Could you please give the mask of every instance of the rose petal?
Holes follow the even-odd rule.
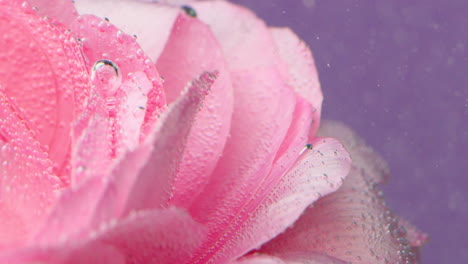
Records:
[[[159,206],[160,201],[167,201],[167,194],[160,195],[156,190],[158,185],[162,188],[171,188],[170,185],[162,186],[163,181],[153,183],[149,181],[159,181],[165,176],[169,177],[174,175],[164,175],[164,166],[158,166],[156,160],[166,157],[158,153],[177,147],[175,143],[178,139],[184,144],[185,134],[192,124],[194,116],[198,114],[199,108],[206,91],[213,80],[208,74],[204,74],[199,81],[195,81],[190,89],[178,102],[171,106],[166,118],[160,122],[160,131],[155,142],[159,142],[154,149],[146,143],[141,144],[136,150],[128,152],[113,170],[110,177],[106,177],[106,184],[103,188],[101,180],[91,180],[83,184],[70,195],[72,202],[65,195],[56,208],[55,212],[51,215],[49,223],[42,232],[38,235],[38,239],[44,242],[52,241],[58,236],[70,238],[81,233],[86,235],[85,228],[93,228],[103,221],[107,221],[114,217],[121,217],[127,198],[132,205],[127,205],[127,212],[142,208],[151,208]],[[142,172],[134,186],[135,179],[145,164],[148,164]],[[172,162],[160,161],[164,164],[170,166]],[[82,201],[74,206],[72,201]],[[145,189],[138,189],[141,185],[145,185]],[[155,177],[156,173],[160,173],[159,177]],[[170,182],[172,178],[165,179]],[[159,202],[152,203],[154,199]],[[148,161],[150,154],[152,158]],[[191,110],[191,114],[186,113]],[[147,194],[143,191],[147,189]],[[133,191],[132,196],[128,196]]]
[[[221,49],[207,25],[182,13],[176,20],[170,37],[165,48],[156,65],[164,79],[164,86],[169,104],[180,96],[181,91],[188,83],[202,72],[207,71],[215,71],[219,73],[216,81],[204,101],[204,106],[198,114],[190,133],[178,173],[174,181],[173,195],[170,203],[182,207],[188,207],[204,188],[217,162],[221,155],[228,136],[230,126],[233,104],[232,86],[230,77],[225,65]]]
[[[273,167],[271,174],[277,177],[272,177],[271,181],[262,183],[262,187],[255,194],[249,202],[224,231],[221,237],[216,238],[211,244],[210,250],[202,256],[196,256],[194,263],[202,263],[208,259],[214,263],[221,263],[234,257],[238,257],[257,247],[283,231],[297,220],[304,210],[311,204],[323,195],[333,192],[339,188],[349,170],[350,160],[348,155],[339,142],[333,139],[325,138],[317,138],[312,142],[313,149],[305,148],[304,152],[286,174],[282,175],[282,166]]]
[[[47,151],[54,165],[55,171],[65,182],[69,181],[66,167],[68,163],[69,153],[71,124],[76,116],[81,110],[89,88],[88,78],[79,47],[71,33],[58,26],[52,26],[47,20],[39,18],[35,13],[10,6],[5,2],[0,2],[0,45],[4,51],[0,53],[0,70],[0,76],[1,90],[18,105],[28,118],[26,122],[28,127],[36,133],[35,137]]]
[[[197,2],[192,4],[199,15],[200,19],[208,23],[222,46],[226,60],[233,81],[234,95],[234,109],[231,125],[230,137],[208,185],[189,210],[198,221],[209,224],[210,230],[210,237],[199,253],[203,255],[206,249],[215,242],[232,220],[236,214],[243,209],[259,185],[266,178],[281,144],[291,123],[295,102],[295,98],[291,89],[285,84],[283,76],[283,65],[276,53],[272,38],[266,26],[248,10],[233,5],[223,1]],[[215,20],[213,14],[224,13]],[[251,61],[253,54],[261,59]]]
[[[52,211],[47,217],[47,219],[37,233],[36,233],[32,242],[36,244],[45,245],[49,245],[59,242],[66,242],[70,240],[76,239],[76,235],[82,234],[82,233],[86,234],[87,229],[92,217],[94,214],[97,202],[102,194],[105,184],[101,179],[94,178],[87,181],[77,188],[75,189],[67,189],[61,194],[59,199],[54,206]]]
[[[255,264],[259,263],[266,264],[298,264],[302,263],[313,264],[346,264],[346,262],[341,261],[325,255],[319,253],[311,252],[291,252],[291,253],[279,255],[280,256],[270,256],[256,253],[248,255],[233,263],[248,264],[250,263]]]
[[[135,112],[138,114],[133,114],[133,118],[142,122],[143,115],[145,123],[150,119],[154,123],[155,116],[159,115],[164,108],[166,103],[160,78],[154,66],[144,52],[136,42],[135,38],[124,33],[110,23],[94,16],[88,15],[84,15],[77,19],[71,26],[73,31],[82,38],[84,52],[87,59],[88,66],[90,70],[96,61],[104,59],[109,60],[116,64],[122,78],[120,90],[124,92],[115,97],[124,97],[119,114],[126,116],[125,111]],[[123,122],[129,122],[129,119],[124,119]],[[140,125],[136,124],[136,128],[147,124]],[[125,132],[126,126],[124,128],[124,134],[130,134]],[[128,137],[133,135],[124,135]]]
[[[235,90],[235,103],[231,126],[231,133],[223,154],[216,167],[209,183],[203,192],[193,204],[190,210],[197,220],[210,225],[211,231],[211,237],[216,237],[218,233],[224,229],[230,218],[240,211],[254,191],[268,174],[277,151],[284,138],[292,118],[294,99],[288,87],[283,86],[274,69],[261,69],[253,73],[248,71],[232,74]]]
[[[396,219],[385,205],[375,180],[381,176],[369,175],[370,172],[375,173],[375,164],[371,164],[372,160],[361,163],[361,147],[354,144],[361,141],[355,139],[349,140],[350,130],[342,125],[322,123],[323,134],[339,137],[343,141],[354,161],[351,171],[341,188],[336,192],[322,198],[306,211],[293,227],[262,247],[261,251],[270,254],[280,254],[298,251],[309,251],[322,252],[347,262],[370,263],[416,263],[417,255],[406,238],[405,232],[400,227]],[[346,137],[341,137],[342,133]]]
[[[48,222],[36,236],[37,242],[49,244],[59,239],[66,241],[71,240],[79,236],[83,237],[100,224],[113,218],[120,218],[124,212],[128,214],[139,209],[143,209],[159,207],[163,202],[167,205],[168,195],[165,190],[170,188],[173,175],[172,166],[177,166],[178,156],[186,141],[187,134],[200,107],[208,89],[214,80],[209,73],[205,73],[198,81],[194,81],[189,90],[175,103],[169,109],[164,118],[160,121],[154,147],[149,144],[152,140],[142,143],[137,149],[128,152],[119,160],[107,176],[105,170],[100,177],[91,177],[83,181],[75,188],[69,189],[63,193],[53,212],[50,216]],[[169,155],[168,150],[173,150],[173,155]]]
[[[167,114],[164,121],[161,121],[161,127],[155,140],[154,144],[154,148],[149,159],[131,187],[132,188],[125,207],[125,214],[137,210],[162,207],[167,206],[171,193],[175,177],[179,171],[181,162],[194,121],[197,117],[203,104],[205,98],[209,90],[215,81],[217,74],[209,73],[203,73],[198,79],[192,82],[186,93],[171,105],[171,109]]]
[[[231,71],[235,71],[250,68],[250,69],[275,66],[282,79],[287,81],[288,77],[287,69],[280,58],[273,39],[269,30],[263,21],[255,16],[251,11],[245,8],[231,3],[227,1],[198,1],[192,3],[200,19],[209,25],[217,38],[221,43],[228,66]],[[253,58],[262,58],[260,59],[251,59]]]
[[[198,80],[193,81],[187,92],[171,105],[165,116],[160,122],[158,127],[154,146],[148,144],[151,140],[142,144],[134,151],[128,152],[124,159],[115,167],[105,191],[96,207],[91,226],[96,226],[99,222],[106,221],[111,217],[121,217],[123,213],[127,214],[132,211],[144,208],[153,208],[168,204],[171,193],[167,190],[173,190],[174,171],[180,164],[180,153],[178,148],[183,149],[193,124],[200,112],[208,91],[215,81],[215,75],[208,73],[203,73]],[[175,150],[169,157],[159,154],[171,149]]]
[[[77,10],[76,10],[72,0],[28,0],[27,1],[40,16],[45,16],[53,18],[60,21],[62,23],[68,25],[78,16]],[[22,4],[26,1],[23,0],[16,0]]]
[[[148,136],[165,104],[161,83],[154,66],[144,54],[133,37],[126,35],[108,22],[93,16],[87,15],[78,18],[71,26],[73,30],[82,40],[84,53],[87,60],[88,67],[95,69],[101,60],[101,67],[112,67],[111,71],[117,71],[111,75],[98,76],[95,71],[92,76],[97,76],[97,82],[93,79],[95,89],[88,105],[88,111],[81,116],[74,131],[74,137],[77,142],[73,158],[74,184],[96,174],[106,175],[112,164],[112,160],[128,151],[133,149]],[[75,172],[86,166],[86,177]],[[102,159],[91,159],[96,155]],[[102,60],[106,60],[106,64],[102,64]]]
[[[137,41],[153,61],[156,61],[162,52],[171,32],[172,26],[180,11],[179,9],[154,3],[146,3],[142,1],[124,1],[102,0],[98,1],[90,0],[78,0],[75,4],[80,14],[93,14],[102,17],[110,18],[111,22],[127,33],[138,37]]]
[[[111,245],[116,248],[126,256],[127,263],[166,263],[170,264],[175,263],[180,263],[189,257],[193,251],[201,242],[205,232],[205,228],[201,225],[197,223],[186,213],[178,209],[170,208],[166,210],[143,212],[133,215],[121,222],[115,227],[99,236],[97,240],[104,244]]]
[[[51,222],[56,223],[71,222],[63,219],[65,214],[68,218],[82,219],[76,224],[54,229],[57,234],[75,234],[83,227],[93,228],[103,221],[107,221],[113,218],[121,217],[123,212],[129,213],[138,209],[159,207],[162,203],[167,204],[168,194],[164,191],[171,188],[173,162],[177,163],[178,148],[175,142],[179,141],[182,149],[194,119],[200,110],[203,99],[214,80],[210,74],[204,73],[199,80],[194,81],[189,89],[178,101],[171,105],[167,114],[160,122],[158,133],[155,147],[151,146],[146,142],[141,144],[136,150],[128,152],[113,170],[112,176],[108,178],[105,188],[98,189],[89,197],[94,197],[94,203],[88,204],[84,207],[92,210],[84,212],[74,216],[74,212],[63,213],[66,212],[57,207],[57,213],[51,217]],[[49,224],[44,232],[39,237],[55,237],[49,229],[53,225]],[[174,148],[174,156],[158,154]],[[91,186],[83,185],[81,189],[90,190]],[[87,185],[99,185],[99,182],[91,182]],[[62,206],[66,207],[70,202],[64,201]]]
[[[23,263],[40,262],[54,264],[83,264],[113,263],[132,264],[142,263],[155,264],[165,264],[180,263],[189,256],[202,240],[205,233],[204,227],[193,220],[187,213],[175,208],[170,208],[165,210],[152,210],[134,214],[120,221],[113,221],[102,225],[100,230],[96,230],[95,234],[83,241],[71,241],[67,243],[59,243],[46,247],[38,247],[24,248],[17,251],[3,252],[0,256],[0,263]]]
[[[115,134],[112,128],[113,120],[109,118],[109,114],[106,105],[106,100],[94,92],[89,99],[88,109],[82,114],[75,127],[74,136],[74,141],[71,162],[71,170],[72,174],[71,183],[71,187],[79,186],[81,182],[99,175],[107,175],[113,163],[114,156],[112,154],[115,147],[112,140]],[[82,130],[81,133],[76,131]]]
[[[365,175],[366,179],[379,183],[382,183],[388,180],[389,176],[389,171],[387,163],[378,155],[359,137],[349,128],[338,122],[328,122],[321,130],[323,135],[331,134],[330,136],[338,138],[346,144],[346,148],[351,152],[355,153],[352,158],[354,165],[366,171]]]
[[[324,254],[315,252],[288,252],[288,253],[277,255],[283,260],[287,263],[294,264],[304,263],[311,264],[348,264],[348,262],[342,261]]]
[[[231,263],[242,264],[288,264],[279,258],[266,255],[255,254],[253,255],[249,255],[242,258],[236,261],[231,262]]]
[[[323,97],[320,86],[318,75],[312,54],[310,50],[303,41],[300,40],[297,35],[288,28],[271,28],[270,30],[281,58],[286,65],[289,73],[288,83],[295,91],[309,102],[313,107],[314,117],[312,123],[312,127],[310,131],[310,138],[314,137],[319,127],[321,108]]]
[[[153,147],[146,141],[135,150],[127,152],[121,160],[117,162],[110,175],[103,177],[95,177],[82,182],[78,187],[64,191],[45,224],[37,235],[34,241],[41,244],[54,244],[57,240],[64,241],[86,237],[90,231],[95,229],[102,223],[121,216],[124,204],[130,192],[132,183],[137,175],[148,159]]]
[[[51,162],[39,143],[34,137],[33,132],[28,129],[26,122],[20,114],[15,110],[16,106],[0,92],[0,143],[1,147],[0,154],[0,235],[0,248],[13,245],[29,237],[34,230],[38,228],[45,219],[46,215],[55,199],[54,190],[60,186],[60,179],[53,174]]]

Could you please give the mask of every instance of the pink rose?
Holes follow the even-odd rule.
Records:
[[[322,96],[312,56],[307,48],[290,29],[268,27],[248,10],[225,1],[171,1],[167,4],[131,1],[77,0],[78,13],[71,2],[55,0],[0,1],[0,263],[158,263],[417,263],[417,248],[427,239],[421,232],[392,214],[385,205],[377,185],[387,174],[385,163],[347,128],[337,123],[324,122],[318,132]]]

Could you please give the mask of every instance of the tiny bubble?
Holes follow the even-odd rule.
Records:
[[[196,16],[197,18],[197,13],[195,9],[188,5],[185,5],[181,7],[185,12],[188,15],[195,18]]]

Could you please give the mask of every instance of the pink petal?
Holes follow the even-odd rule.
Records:
[[[164,121],[160,121],[160,129],[154,143],[154,148],[149,159],[131,187],[132,188],[125,207],[125,215],[136,210],[161,207],[167,205],[170,198],[172,188],[175,176],[178,174],[184,151],[188,143],[188,138],[194,123],[202,107],[205,97],[215,81],[217,74],[205,73],[200,76],[198,80],[193,81],[185,94],[172,104],[169,111],[166,115]]]
[[[67,243],[59,243],[46,247],[33,247],[10,252],[1,252],[0,263],[32,263],[41,262],[53,264],[80,264],[85,263],[89,264],[108,263],[137,264],[141,263],[150,264],[165,264],[180,263],[189,256],[202,240],[205,233],[205,228],[193,220],[187,213],[175,208],[171,208],[164,210],[155,210],[136,213],[122,220],[105,223],[94,234],[83,241],[71,241]]]
[[[166,136],[157,143],[164,146],[157,146],[153,149],[146,143],[139,146],[136,150],[128,152],[114,168],[110,174],[99,177],[91,177],[81,183],[77,188],[65,191],[51,216],[49,222],[36,238],[44,243],[52,243],[59,235],[64,239],[70,239],[81,233],[86,234],[86,229],[93,228],[102,221],[106,221],[113,217],[120,217],[125,203],[129,199],[131,204],[128,208],[132,210],[142,208],[151,208],[159,205],[147,204],[153,202],[147,200],[154,195],[153,199],[164,199],[165,195],[161,195],[157,192],[153,193],[158,185],[163,189],[169,186],[161,186],[160,182],[144,186],[149,189],[146,194],[143,188],[138,190],[139,185],[161,179],[155,176],[163,167],[154,168],[154,159],[168,158],[164,155],[157,154],[175,147],[171,144],[178,140],[184,141],[184,130],[179,128],[181,124],[185,124],[186,130],[190,128],[192,120],[200,107],[201,101],[210,84],[202,81],[211,82],[205,74],[201,81],[194,84],[187,94],[179,99],[179,103],[172,106],[166,118],[167,122],[161,121],[158,137]],[[141,178],[137,180],[134,187],[134,181],[142,168],[148,161],[148,164],[142,172]],[[165,165],[171,165],[171,161],[164,160]],[[128,197],[133,187],[133,195]],[[152,153],[152,160],[147,160]],[[173,133],[172,129],[181,133]],[[191,110],[191,115],[186,113]],[[171,141],[167,140],[170,136]]]
[[[78,187],[66,190],[61,194],[60,199],[55,206],[41,230],[36,234],[35,243],[48,244],[52,244],[58,241],[67,241],[74,240],[88,236],[90,232],[98,227],[102,222],[106,222],[112,219],[120,217],[123,206],[129,194],[134,179],[147,161],[152,150],[152,147],[147,141],[139,146],[136,150],[127,152],[121,160],[117,162],[110,175],[103,177],[95,177],[82,182]]]
[[[212,179],[203,192],[194,203],[190,210],[197,220],[209,224],[211,231],[210,237],[217,237],[233,216],[243,208],[252,194],[268,174],[276,154],[285,136],[291,120],[295,101],[288,87],[284,86],[278,78],[277,72],[273,69],[258,69],[254,71],[237,72],[233,74],[235,100],[234,111],[231,124],[231,133],[223,154],[216,167],[211,178]]]
[[[165,118],[160,121],[156,138],[156,144],[153,146],[149,144],[152,140],[143,143],[134,150],[126,153],[121,159],[117,161],[111,172],[103,172],[80,182],[77,187],[65,191],[50,216],[46,224],[36,237],[38,242],[48,244],[53,243],[59,239],[64,241],[76,239],[87,235],[100,224],[115,218],[120,218],[124,212],[128,214],[134,210],[159,207],[162,203],[167,204],[168,194],[165,190],[170,189],[174,174],[172,170],[180,159],[180,150],[186,142],[186,138],[194,119],[200,108],[207,91],[214,80],[210,74],[206,73],[198,81],[194,81],[192,87],[175,103],[169,109]],[[168,151],[173,150],[172,156]]]
[[[221,43],[228,66],[231,71],[269,67],[274,65],[283,80],[288,80],[288,75],[287,70],[278,54],[274,41],[269,30],[263,21],[255,16],[251,11],[243,7],[235,5],[227,1],[198,1],[192,3],[200,19],[209,25],[214,34]]]
[[[254,254],[242,258],[236,261],[230,263],[241,264],[288,264],[279,258],[266,255]]]
[[[257,203],[265,197],[271,189],[271,185],[280,179],[282,175],[292,164],[297,158],[300,152],[305,146],[310,125],[311,116],[310,105],[300,98],[298,98],[298,102],[295,108],[293,122],[289,129],[286,137],[282,143],[275,159],[275,164],[273,165],[276,169],[275,173],[270,173],[263,181],[258,183],[260,186],[264,186],[263,190],[258,190],[257,194],[251,193],[248,195],[256,198],[251,200],[246,196],[246,202]],[[231,253],[226,255],[227,258],[243,254],[237,251],[247,251],[258,246],[267,240],[277,235],[276,230],[269,233],[269,229],[266,235],[255,237],[251,241],[241,244],[233,245]],[[222,226],[225,230],[214,230],[218,232],[223,232],[232,236],[233,233],[241,233],[236,229],[239,229],[242,222],[249,217],[250,211],[243,210],[238,214],[236,223],[227,223]],[[197,258],[207,257],[207,254],[212,252],[206,248],[213,248],[213,244],[218,244],[216,250],[226,245],[219,245],[216,235],[220,235],[212,231],[211,239],[205,242],[204,246],[198,252]],[[233,242],[225,242],[231,244]],[[230,254],[235,254],[234,256]]]
[[[325,255],[313,252],[291,252],[293,253],[284,254],[276,256],[270,256],[256,253],[248,255],[233,263],[246,264],[296,264],[300,263],[315,264],[346,264],[346,262],[341,261]]]
[[[110,245],[118,249],[126,258],[127,263],[148,263],[161,264],[166,263],[170,264],[182,262],[190,256],[195,248],[201,243],[205,233],[205,228],[201,225],[193,220],[188,214],[178,209],[170,208],[162,211],[157,210],[146,212],[142,212],[132,215],[109,230],[98,236],[97,240],[103,244]],[[92,250],[88,253],[92,254]]]
[[[58,20],[62,23],[68,25],[78,16],[78,14],[74,6],[73,1],[69,0],[27,0],[27,3],[41,16],[46,16]],[[24,3],[24,0],[18,0],[18,2]]]
[[[60,180],[53,173],[51,162],[39,143],[34,137],[33,132],[28,129],[26,122],[20,114],[15,110],[16,106],[0,91],[0,143],[1,147],[0,156],[0,248],[13,245],[22,241],[31,235],[34,230],[38,228],[45,219],[46,215],[55,199],[54,190],[60,186]]]
[[[221,155],[228,136],[233,106],[232,84],[224,62],[224,58],[220,47],[207,25],[196,19],[181,13],[173,26],[173,30],[165,48],[156,65],[164,79],[164,86],[169,104],[179,97],[183,88],[193,79],[197,77],[203,71],[215,71],[219,73],[216,81],[204,101],[202,110],[198,113],[189,135],[179,171],[174,181],[173,195],[170,202],[180,207],[188,207],[191,203],[204,188],[217,162]]]
[[[388,180],[389,176],[389,171],[387,163],[378,155],[359,137],[349,128],[338,122],[328,122],[322,129],[322,134],[325,135],[330,134],[330,136],[335,136],[343,142],[346,143],[346,148],[351,150],[356,153],[352,158],[354,165],[364,169],[367,172],[365,176],[378,183],[382,183]]]
[[[267,177],[277,153],[291,123],[295,102],[295,98],[290,88],[283,82],[285,74],[284,67],[276,52],[273,40],[267,27],[249,11],[222,1],[198,2],[193,5],[202,20],[208,22],[222,46],[231,75],[234,91],[234,111],[231,124],[231,133],[223,154],[213,174],[212,179],[203,192],[190,209],[197,220],[208,224],[210,228],[210,238],[198,252],[202,255],[206,254],[205,250],[210,247],[224,231],[236,214],[246,206],[258,187]],[[251,60],[254,53],[258,60]],[[215,18],[212,14],[224,14]]]
[[[113,152],[115,148],[113,139],[115,135],[113,127],[114,119],[109,118],[109,114],[106,105],[106,100],[94,92],[89,99],[88,109],[82,115],[75,126],[73,150],[71,160],[72,170],[71,187],[79,186],[82,182],[94,177],[107,175],[113,164],[114,157]]]
[[[288,83],[295,91],[309,102],[313,107],[314,118],[312,122],[313,124],[310,133],[310,137],[313,138],[318,130],[320,119],[321,108],[323,97],[320,86],[318,75],[312,55],[310,50],[303,41],[299,39],[297,35],[288,28],[271,28],[270,30],[274,39],[277,48],[282,59],[287,66],[289,74]]]
[[[87,111],[80,117],[81,121],[76,124],[74,136],[77,143],[73,158],[73,171],[76,172],[80,168],[86,167],[89,175],[99,174],[106,175],[105,171],[108,171],[112,164],[112,160],[129,150],[133,149],[148,136],[164,106],[165,102],[160,80],[154,66],[144,54],[134,38],[123,33],[106,21],[90,15],[86,15],[78,18],[71,26],[72,30],[82,39],[84,53],[89,67],[95,69],[104,59],[107,64],[99,67],[108,67],[115,76],[109,75],[97,76],[97,72],[93,72],[95,89],[89,102]],[[75,173],[74,177],[75,183],[86,178]],[[102,158],[93,161],[92,157],[97,155]]]
[[[47,217],[47,219],[31,241],[31,245],[52,245],[58,242],[64,243],[70,241],[77,240],[79,235],[86,235],[89,233],[90,223],[96,211],[97,204],[106,186],[105,182],[98,178],[94,178],[82,183],[77,189],[68,189],[61,193],[60,198],[54,206],[52,211]],[[107,209],[105,212],[99,212],[102,214],[112,215]]]
[[[348,262],[342,261],[337,259],[320,253],[312,252],[290,252],[288,253],[277,255],[287,263],[291,263],[292,264],[296,263],[319,264],[348,264]]]
[[[53,163],[55,171],[64,181],[68,182],[68,175],[65,168],[68,163],[71,125],[75,116],[80,110],[89,88],[87,72],[85,68],[79,47],[71,33],[58,26],[52,26],[46,19],[41,19],[32,12],[10,6],[4,2],[0,2],[0,35],[4,36],[0,39],[0,45],[4,52],[0,53],[0,70],[0,76],[1,90],[17,104],[27,118],[27,126],[35,132],[35,136],[48,153]]]
[[[157,60],[163,50],[172,30],[172,26],[180,11],[180,9],[154,3],[146,3],[142,1],[124,1],[102,0],[98,1],[90,0],[78,0],[75,4],[80,14],[93,14],[101,17],[109,18],[111,22],[128,34],[137,36],[137,41],[153,61]]]
[[[136,112],[132,117],[142,123],[143,117],[146,123],[149,118],[154,123],[154,116],[159,115],[164,108],[166,103],[162,87],[161,81],[155,67],[137,43],[134,37],[124,33],[110,23],[94,16],[86,15],[77,19],[71,26],[73,31],[82,38],[84,53],[87,60],[88,66],[90,70],[96,61],[104,59],[109,60],[118,66],[122,80],[120,85],[117,89],[123,92],[114,91],[119,98],[124,97],[120,114],[125,115],[125,110]],[[125,122],[131,122],[129,118],[122,121]],[[146,104],[152,107],[145,110]],[[151,113],[150,108],[154,108]]]
[[[361,140],[350,137],[352,133],[344,125],[323,123],[321,128],[323,134],[340,138],[348,149],[354,161],[351,171],[343,185],[338,191],[320,199],[314,206],[306,210],[302,217],[296,222],[293,228],[288,230],[264,246],[260,251],[274,255],[299,251],[314,251],[332,256],[347,262],[368,263],[416,263],[417,254],[406,238],[405,233],[394,216],[385,205],[376,181],[380,176],[369,174],[386,170],[382,168],[378,169],[381,165],[372,164],[372,160],[361,163]],[[368,151],[363,154],[368,156]]]
[[[209,260],[215,263],[222,263],[230,258],[238,257],[259,246],[283,231],[297,220],[304,210],[311,204],[323,195],[333,192],[338,189],[343,181],[344,176],[349,172],[350,157],[337,140],[326,138],[317,138],[313,143],[313,150],[306,148],[303,153],[287,173],[281,175],[281,166],[273,167],[271,174],[275,176],[271,181],[262,183],[263,188],[259,189],[251,199],[245,208],[238,214],[230,225],[223,231],[222,238],[217,238],[206,255],[197,258],[197,263]]]

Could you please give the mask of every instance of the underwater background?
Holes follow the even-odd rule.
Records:
[[[430,240],[422,250],[422,264],[468,263],[468,56],[468,0],[339,0],[235,0],[235,2],[251,8],[270,25],[290,27],[310,46],[314,54],[325,98],[322,118],[343,121],[354,129],[378,152],[388,161],[393,176],[384,188],[389,205],[401,216],[407,219],[429,234]]]

